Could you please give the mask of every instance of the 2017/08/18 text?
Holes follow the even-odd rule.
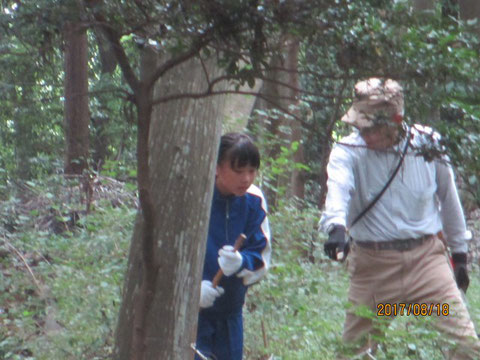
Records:
[[[377,306],[377,316],[408,316],[412,315],[417,316],[449,316],[449,304],[447,303],[442,304],[438,303],[429,303],[431,304],[423,303],[392,303],[394,304],[386,303],[379,303]]]

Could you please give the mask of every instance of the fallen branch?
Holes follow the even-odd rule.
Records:
[[[40,296],[42,297],[43,293],[43,290],[35,276],[31,268],[28,264],[25,258],[18,249],[15,248],[9,241],[4,238],[3,240],[7,247],[11,249],[21,260],[30,274],[34,282],[34,283],[38,290]]]

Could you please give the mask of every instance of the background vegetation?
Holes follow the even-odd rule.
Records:
[[[136,211],[135,192],[127,189],[124,184],[107,177],[100,177],[95,189],[97,198],[91,215],[80,217],[74,224],[68,215],[73,211],[82,211],[81,191],[76,183],[56,175],[40,181],[31,182],[22,189],[29,201],[25,203],[14,197],[2,202],[0,210],[4,221],[0,257],[0,358],[11,360],[28,359],[49,360],[56,359],[87,360],[112,358],[113,338],[128,250]],[[247,359],[334,359],[338,351],[348,351],[341,342],[348,281],[344,266],[331,261],[323,255],[322,238],[315,229],[319,214],[315,207],[306,207],[301,210],[290,202],[270,216],[275,238],[271,271],[265,280],[251,288],[245,309],[245,351]],[[393,322],[387,332],[377,359],[442,359],[441,347],[445,339],[430,328],[424,328],[422,318],[401,318]],[[476,326],[480,324],[480,289],[477,251],[475,245],[472,249],[471,282],[467,298],[470,311]],[[480,222],[476,219],[469,222],[476,236]]]
[[[271,107],[256,107],[256,112],[224,122],[224,130],[249,129],[257,139],[264,159],[258,182],[272,197],[270,219],[274,236],[272,268],[266,280],[251,289],[245,310],[247,359],[333,359],[338,351],[347,351],[340,340],[346,302],[347,276],[343,266],[326,260],[322,248],[323,237],[316,228],[324,194],[324,168],[331,144],[349,130],[337,121],[349,104],[353,84],[360,78],[385,75],[402,81],[406,90],[406,121],[432,124],[441,134],[455,167],[470,227],[478,234],[479,177],[480,91],[479,23],[473,14],[464,14],[456,1],[439,0],[426,12],[419,11],[410,0],[315,1],[313,6],[294,13],[287,8],[303,2],[286,1],[283,8],[256,5],[254,24],[265,22],[264,33],[277,41],[279,29],[300,41],[296,66],[301,90],[289,106],[290,115]],[[76,1],[39,1],[34,2],[2,1],[0,8],[0,267],[0,359],[111,359],[127,257],[138,207],[135,110],[130,93],[117,66],[105,69],[106,44],[92,26],[88,32],[88,67],[90,156],[83,174],[65,177],[64,51],[63,24],[74,19]],[[388,329],[377,359],[441,359],[443,340],[432,329],[422,327],[419,320],[401,318]],[[199,27],[215,18],[226,30],[235,6],[247,6],[218,1],[214,4],[225,7],[225,18],[204,11],[185,23],[181,6],[171,8],[168,2],[145,2],[157,8],[160,19],[166,20],[159,30],[173,35],[162,43],[165,52],[172,55],[185,48],[189,25]],[[118,9],[129,16],[116,18],[125,52],[138,62],[138,49],[149,42],[140,25],[136,6],[123,2],[106,2],[113,17]],[[241,64],[239,54],[231,53],[218,61],[227,73],[247,87],[264,75],[259,69],[276,56],[286,58],[286,53],[272,47],[269,52],[260,52],[257,63]],[[480,326],[480,286],[478,282],[478,248],[476,239],[470,250],[471,283],[467,299],[474,322]],[[304,180],[304,197],[292,196],[290,175],[299,170]],[[301,119],[301,136],[292,141],[291,114]],[[227,39],[230,43],[251,43],[258,36]],[[287,14],[295,14],[282,30],[276,21]]]

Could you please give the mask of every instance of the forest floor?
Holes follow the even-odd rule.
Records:
[[[88,183],[76,178],[66,180],[60,177],[53,177],[45,181],[17,184],[12,190],[9,198],[0,202],[0,359],[73,360],[111,359],[113,345],[113,335],[119,305],[127,256],[138,204],[133,187],[107,177],[90,179]],[[299,209],[286,205],[270,216],[272,231],[275,237],[271,271],[265,280],[250,289],[245,310],[245,358],[250,360],[277,359],[291,360],[334,359],[337,353],[349,351],[340,341],[347,300],[348,277],[344,265],[331,262],[323,255],[322,246],[323,239],[317,233],[318,212],[315,208]],[[440,335],[420,321],[405,317],[388,325],[377,359],[441,359],[445,344]],[[480,236],[480,210],[470,211],[468,224],[474,235],[470,250],[471,285],[467,294],[467,302],[475,325],[480,326],[479,240]]]

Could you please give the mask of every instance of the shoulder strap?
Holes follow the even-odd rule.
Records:
[[[382,189],[375,197],[362,211],[352,222],[350,226],[350,229],[373,207],[382,196],[388,188],[394,179],[400,168],[403,162],[409,146],[410,144],[410,140],[411,136],[410,131],[410,126],[407,131],[407,139],[404,146],[400,159],[394,171]]]

